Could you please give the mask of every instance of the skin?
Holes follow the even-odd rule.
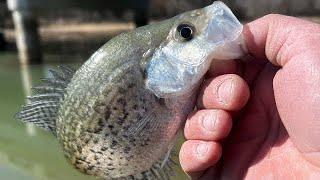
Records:
[[[183,170],[194,179],[320,179],[320,96],[320,25],[296,18],[279,15],[268,15],[246,25],[244,29],[244,36],[250,54],[246,62],[234,61],[215,61],[210,70],[200,92],[198,102],[198,110],[189,115],[184,131],[187,141],[183,144],[179,156]]]

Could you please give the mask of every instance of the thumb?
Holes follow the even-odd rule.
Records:
[[[244,27],[244,36],[249,52],[257,59],[264,59],[269,61],[275,65],[282,67],[276,74],[273,80],[273,86],[277,108],[283,123],[286,128],[291,139],[298,149],[313,164],[320,166],[320,73],[320,25],[296,18],[279,15],[268,15],[258,20],[248,24]]]

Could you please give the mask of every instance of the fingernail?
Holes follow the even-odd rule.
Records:
[[[205,156],[207,154],[208,150],[207,144],[205,143],[199,143],[196,148],[196,152],[198,156]]]
[[[218,88],[218,97],[220,102],[226,105],[230,101],[232,97],[231,96],[233,92],[234,87],[234,83],[233,80],[229,79],[227,79],[222,82],[222,83]]]
[[[214,131],[215,131],[216,118],[216,113],[212,114],[214,115],[206,115],[202,117],[202,126],[205,130],[213,132]]]

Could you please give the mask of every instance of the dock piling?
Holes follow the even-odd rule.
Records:
[[[16,38],[16,43],[19,55],[20,63],[23,64],[38,64],[42,62],[42,56],[41,51],[40,40],[38,30],[37,20],[35,15],[32,10],[27,3],[30,1],[23,0],[8,0],[8,7],[11,12],[15,28]]]

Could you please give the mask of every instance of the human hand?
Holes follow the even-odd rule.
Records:
[[[249,61],[244,63],[239,61],[216,61],[213,65],[204,84],[198,100],[198,111],[192,113],[187,120],[184,132],[187,141],[183,144],[179,155],[182,168],[194,179],[259,179],[320,179],[320,25],[292,17],[277,15],[268,15],[244,26],[244,37],[251,57]]]

